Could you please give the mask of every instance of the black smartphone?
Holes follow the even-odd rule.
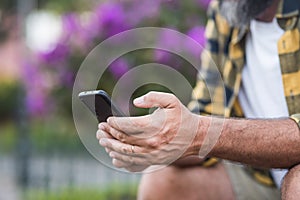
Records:
[[[87,106],[92,113],[96,116],[99,123],[101,122],[105,122],[109,116],[116,116],[120,117],[125,116],[121,110],[112,102],[110,96],[103,90],[95,90],[93,91],[86,91],[82,92],[78,95],[80,100]]]

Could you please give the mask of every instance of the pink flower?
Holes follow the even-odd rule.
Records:
[[[127,61],[124,59],[120,58],[116,60],[109,66],[109,70],[111,71],[115,78],[119,79],[120,77],[126,73],[129,69],[129,65]]]
[[[199,48],[195,48],[194,44],[187,42],[186,45],[187,51],[188,51],[195,56],[200,56],[201,53],[204,48],[206,43],[205,32],[205,28],[201,26],[196,26],[188,31],[187,34],[189,37],[195,41],[200,45]]]

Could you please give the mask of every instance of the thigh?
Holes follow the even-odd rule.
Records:
[[[243,166],[239,164],[235,164],[227,161],[223,161],[224,165],[229,176],[232,184],[236,199],[239,200],[275,200],[280,199],[280,190],[275,187],[271,187],[263,185],[257,182],[248,174],[247,174],[243,168]]]
[[[282,199],[285,200],[295,200],[299,199],[300,195],[300,165],[298,165],[291,169],[290,170],[284,179],[282,186]]]
[[[213,200],[219,199],[226,200],[230,200],[234,199],[234,195],[232,187],[229,178],[223,165],[218,163],[216,166],[208,168],[198,167],[200,166],[194,167],[182,168],[171,166],[165,168],[161,170],[148,174],[144,174],[141,181],[139,189],[139,199],[157,199],[155,200],[164,199],[179,199],[200,200],[198,199]]]

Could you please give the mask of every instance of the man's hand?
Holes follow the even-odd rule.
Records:
[[[112,117],[108,119],[107,123],[103,123],[99,124],[99,129],[97,135],[100,145],[102,145],[113,159],[113,165],[119,168],[125,168],[130,171],[141,171],[152,165],[166,165],[170,164],[179,158],[198,154],[199,148],[195,148],[194,141],[198,143],[205,137],[202,135],[195,137],[201,121],[199,116],[193,114],[172,94],[156,92],[151,92],[137,99],[134,102],[135,106],[142,108],[148,108],[159,107],[150,115],[138,117]]]

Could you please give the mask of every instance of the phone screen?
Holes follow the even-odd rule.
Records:
[[[109,96],[108,96],[106,92],[99,90],[101,91],[95,91],[83,93],[82,92],[79,96],[80,98],[93,114],[97,117],[98,122],[102,122],[106,121],[108,117],[115,115],[116,116],[124,116],[124,114],[114,105],[112,103]]]
[[[113,110],[112,112],[111,102],[106,100],[109,100],[104,97],[99,95],[95,95],[95,108],[96,116],[99,122],[101,122],[106,121],[108,117],[113,116]]]

